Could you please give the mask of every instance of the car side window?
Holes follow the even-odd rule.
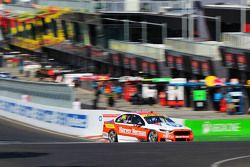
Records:
[[[115,123],[116,121],[116,123],[120,123],[131,124],[132,123],[132,119],[131,114],[124,114],[120,116],[116,119]]]
[[[140,116],[136,115],[133,115],[132,118],[132,123],[138,125],[138,124],[145,125],[144,121],[143,120]]]

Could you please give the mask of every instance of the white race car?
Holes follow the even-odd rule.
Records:
[[[153,112],[138,112],[136,113],[129,113],[123,114],[112,120],[104,122],[103,129],[103,134],[104,138],[108,138],[110,142],[123,142],[121,141],[130,142],[141,142],[145,141],[152,142],[177,141],[193,141],[193,134],[191,129],[184,126],[176,123],[171,119],[161,114]]]

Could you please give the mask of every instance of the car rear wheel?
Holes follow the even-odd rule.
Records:
[[[111,130],[113,131],[110,131],[108,135],[108,138],[111,144],[112,143],[119,141],[117,139],[117,135],[115,131]]]
[[[156,131],[150,131],[148,135],[148,142],[157,142],[158,140],[158,135]]]

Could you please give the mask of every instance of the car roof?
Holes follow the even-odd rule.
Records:
[[[160,113],[152,111],[142,111],[138,112],[135,112],[135,113],[140,115],[151,114],[160,114]]]

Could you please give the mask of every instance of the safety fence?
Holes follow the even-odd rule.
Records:
[[[108,11],[113,11],[126,12],[124,11],[131,12],[160,12],[165,9],[163,8],[165,7],[177,9],[184,9],[191,8],[192,4],[187,0],[163,1],[153,1],[127,0],[123,0],[113,1],[115,0],[107,1],[103,1],[81,0],[45,0],[47,1],[41,0],[37,0],[38,5],[51,6],[69,7],[75,10],[94,13],[99,11],[103,12]]]
[[[71,88],[64,84],[47,83],[39,82],[35,82],[25,81],[10,79],[0,79],[0,92],[1,96],[17,99],[22,99],[26,101],[30,101],[35,103],[47,105],[52,106],[57,106],[61,107],[72,108],[72,103],[74,99],[74,94],[72,88]]]

